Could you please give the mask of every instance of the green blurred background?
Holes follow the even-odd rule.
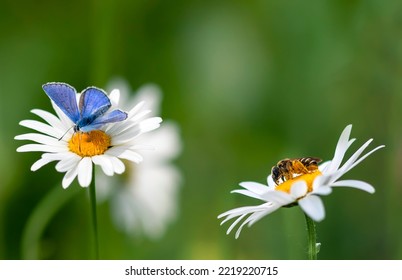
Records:
[[[374,154],[344,177],[364,180],[374,185],[377,193],[370,195],[356,190],[338,189],[324,200],[327,218],[317,225],[318,241],[322,243],[319,259],[402,259],[402,197],[400,173],[402,164],[402,2],[371,0],[303,1],[165,1],[159,0],[137,1],[110,0],[106,1],[14,1],[2,0],[0,9],[0,259],[20,259],[22,233],[30,214],[51,189],[58,188],[66,194],[80,188],[76,182],[65,191],[60,187],[62,175],[51,164],[33,173],[30,167],[40,153],[16,153],[16,148],[23,143],[13,140],[14,136],[31,131],[18,125],[22,119],[37,119],[29,111],[34,108],[51,110],[50,103],[40,86],[48,81],[65,81],[80,90],[90,85],[105,87],[110,79],[117,76],[125,78],[134,90],[148,82],[158,83],[164,94],[161,117],[175,121],[180,125],[183,144],[182,155],[175,161],[184,176],[179,198],[179,214],[161,239],[124,235],[112,226],[107,203],[99,206],[101,257],[106,259],[306,259],[306,234],[303,214],[299,208],[282,209],[244,230],[238,240],[224,234],[229,225],[219,226],[218,214],[235,207],[259,204],[256,200],[228,193],[242,181],[255,181],[264,183],[272,165],[284,157],[318,156],[324,159],[331,159],[340,133],[347,124],[353,124],[352,137],[358,138],[351,150],[355,150],[367,139],[374,137],[374,145],[386,144],[386,148]],[[92,259],[91,245],[92,239],[88,197],[86,189],[80,189],[52,218],[41,238],[39,259]]]

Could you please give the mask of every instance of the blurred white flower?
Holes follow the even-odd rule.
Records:
[[[384,147],[383,145],[377,147],[359,158],[359,157],[372,141],[372,138],[365,143],[341,166],[341,164],[346,152],[355,139],[349,139],[352,126],[348,125],[341,134],[336,147],[333,159],[320,165],[317,171],[311,173],[299,175],[276,186],[271,174],[267,177],[267,185],[256,182],[243,182],[239,184],[245,189],[235,190],[231,192],[238,193],[264,201],[262,205],[240,207],[230,210],[219,215],[218,218],[225,218],[221,223],[221,225],[231,219],[237,218],[227,230],[227,235],[231,232],[235,226],[243,220],[234,237],[238,238],[244,225],[251,226],[260,219],[282,207],[286,207],[294,205],[299,205],[304,212],[312,219],[318,222],[325,218],[325,212],[323,203],[320,196],[330,194],[333,188],[340,187],[349,187],[359,189],[373,194],[376,190],[368,183],[358,180],[339,180],[339,178],[345,174],[371,154],[377,150]]]
[[[176,218],[178,210],[178,196],[181,180],[181,175],[178,169],[172,162],[181,152],[181,142],[179,128],[177,124],[171,121],[164,121],[164,125],[155,131],[141,136],[140,141],[156,148],[152,150],[144,151],[146,159],[142,164],[138,165],[127,163],[127,169],[125,176],[118,178],[99,175],[97,182],[99,202],[104,202],[107,198],[110,202],[112,220],[118,229],[129,234],[138,235],[142,234],[154,239],[159,238],[163,235],[168,225]],[[111,82],[107,88],[118,88],[121,94],[121,103],[129,107],[139,100],[144,100],[147,107],[155,114],[159,114],[162,95],[159,88],[155,85],[146,85],[140,88],[133,97],[129,96],[131,90],[125,81],[119,79]],[[114,90],[112,93],[117,94]],[[113,95],[111,97],[113,103]]]
[[[159,127],[162,119],[157,117],[143,119],[150,112],[142,109],[145,103],[141,102],[132,107],[128,108],[127,118],[123,121],[98,125],[99,129],[93,130],[87,132],[71,130],[76,124],[52,101],[56,115],[40,109],[33,109],[31,112],[43,119],[45,123],[35,120],[22,120],[19,125],[35,130],[40,133],[29,133],[16,136],[15,140],[29,140],[37,143],[23,145],[16,150],[20,152],[43,152],[40,159],[32,165],[31,170],[35,171],[53,161],[58,161],[55,167],[58,172],[66,172],[62,181],[63,188],[67,188],[77,176],[79,184],[83,187],[89,186],[92,180],[93,164],[100,166],[106,175],[111,176],[115,173],[122,174],[125,170],[125,166],[122,160],[138,163],[142,161],[142,156],[136,151],[150,148],[138,144],[137,137]],[[67,90],[69,94],[62,92],[56,92],[61,104],[68,104],[69,110],[74,109],[78,110],[78,104],[81,94],[76,93],[75,88],[63,83],[48,83],[59,87],[59,89]],[[103,91],[94,87],[90,87],[83,91],[92,90]],[[77,102],[77,106],[72,107],[73,102]],[[117,106],[118,101],[115,97],[114,102]]]

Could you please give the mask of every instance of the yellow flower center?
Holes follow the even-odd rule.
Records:
[[[99,130],[95,130],[88,132],[80,132],[74,133],[72,137],[68,143],[68,147],[70,151],[82,157],[89,157],[104,154],[106,150],[110,147],[111,143],[110,136],[104,132]]]
[[[283,183],[275,187],[275,189],[281,191],[285,192],[290,193],[291,186],[297,181],[298,181],[302,180],[306,182],[308,188],[308,192],[311,192],[314,179],[318,176],[323,174],[318,170],[317,171],[310,173],[300,175],[289,180],[284,181]]]

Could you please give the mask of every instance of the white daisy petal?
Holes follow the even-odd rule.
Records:
[[[250,197],[262,200],[266,200],[262,198],[261,195],[258,194],[254,192],[247,190],[241,189],[237,189],[239,190],[234,190],[230,192],[233,193],[237,193]]]
[[[267,186],[256,182],[241,182],[239,185],[253,193],[258,194],[262,194],[268,191],[269,189]]]
[[[60,160],[56,165],[55,167],[58,172],[66,172],[71,169],[78,165],[81,159],[78,155],[71,153],[64,155],[62,159],[58,159]]]
[[[139,124],[141,129],[141,133],[145,133],[156,129],[156,128],[160,127],[160,123],[162,122],[162,118],[158,117],[152,117],[154,118],[150,118],[143,121]]]
[[[39,132],[56,138],[60,138],[62,136],[62,132],[47,124],[42,123],[38,121],[32,120],[24,120],[19,123],[22,126],[35,130]]]
[[[129,131],[134,128],[135,129],[139,131],[140,131],[140,129],[138,125],[138,123],[126,121],[120,123],[116,123],[115,125],[108,127],[105,131],[107,134],[112,135],[115,137],[121,134],[126,131]]]
[[[83,157],[85,158],[82,158],[78,165],[78,180],[79,184],[83,187],[87,187],[90,185],[92,178],[92,163],[91,158],[87,157]]]
[[[235,235],[237,239],[238,238],[243,227],[245,225],[248,223],[251,225],[263,217],[278,209],[279,207],[274,205],[271,203],[265,203],[265,204],[258,206],[247,207],[243,207],[232,209],[235,211],[228,211],[218,216],[218,218],[223,218],[226,214],[227,216],[221,223],[221,225],[227,221],[235,217],[238,217],[232,224],[227,231],[228,235],[232,230],[243,218],[249,214],[251,214],[240,226]]]
[[[370,193],[374,193],[375,191],[374,187],[367,183],[359,180],[341,180],[343,181],[338,181],[331,184],[332,187],[350,187],[362,190]]]
[[[62,146],[56,138],[41,134],[35,133],[27,133],[29,134],[24,134],[16,136],[14,139],[17,140],[30,140],[36,142],[40,144],[55,146]]]
[[[319,169],[323,174],[327,172],[327,170],[331,163],[331,161],[327,161],[325,162],[324,162],[319,165]]]
[[[230,233],[233,229],[247,214],[242,214],[244,215],[239,216],[230,226],[226,232],[226,234],[230,234]],[[237,234],[236,235],[237,237]]]
[[[133,108],[129,111],[128,115],[130,116],[134,116],[141,110],[145,103],[146,102],[142,101],[140,102]]]
[[[150,110],[145,110],[140,112],[135,114],[135,116],[130,110],[128,120],[133,121],[131,122],[136,122],[140,121],[140,120],[151,112]]]
[[[362,153],[373,140],[374,139],[370,139],[362,145],[349,159],[345,162],[341,168],[339,168],[340,174],[348,172],[351,168],[353,164]]]
[[[128,160],[136,163],[140,163],[143,159],[143,157],[139,154],[133,151],[129,150],[126,150],[118,156],[119,158]]]
[[[267,178],[268,187],[271,188],[275,188],[276,184],[272,178],[272,174],[270,174]]]
[[[119,134],[114,136],[112,140],[112,146],[118,146],[124,144],[137,137],[142,133],[141,129],[137,126],[130,130],[126,130]]]
[[[308,187],[306,182],[304,181],[295,181],[297,182],[293,183],[290,192],[291,190],[291,195],[295,198],[299,198],[306,195],[308,190]]]
[[[226,221],[231,219],[240,215],[247,214],[265,209],[272,206],[272,203],[263,203],[265,204],[254,206],[246,206],[232,209],[223,213],[218,216],[218,219],[225,217],[227,218],[225,220],[220,223],[222,224],[226,222]]]
[[[60,120],[64,127],[65,127],[66,131],[74,126],[74,124],[62,111],[53,101],[51,103],[53,108],[55,111]],[[77,99],[79,99],[79,97],[77,94]],[[65,131],[62,132],[65,133]]]
[[[241,231],[245,225],[249,223],[252,219],[252,217],[251,216],[253,216],[254,213],[249,217],[245,220],[243,222],[239,227],[235,234],[235,239],[238,239],[240,235]]]
[[[354,141],[356,139],[353,139],[349,140],[350,135],[351,133],[352,125],[348,125],[342,132],[337,144],[335,151],[334,157],[329,166],[327,172],[332,172],[338,169],[343,159],[345,153],[350,146]]]
[[[46,111],[38,109],[34,109],[30,111],[40,117],[48,123],[48,124],[56,129],[61,131],[65,129],[65,127],[61,121],[54,115]]]
[[[315,189],[314,188],[311,194],[320,195],[330,195],[328,194],[332,193],[332,189],[331,186],[323,185],[321,185]]]
[[[62,187],[65,189],[70,186],[73,180],[77,177],[78,173],[78,165],[77,165],[65,173],[65,177],[64,175],[62,182]]]
[[[57,160],[61,160],[66,159],[64,158],[71,156],[69,155],[73,154],[67,151],[63,151],[65,152],[53,153],[46,153],[42,155],[43,158]]]
[[[369,152],[360,158],[351,166],[350,167],[348,170],[350,170],[360,163],[362,161],[368,157],[370,155],[376,151],[380,149],[385,147],[385,145],[380,145],[382,146],[379,146]]]
[[[120,174],[122,174],[125,170],[125,166],[123,162],[119,159],[115,157],[110,157],[113,167],[115,173]]]
[[[133,162],[138,163],[142,161],[143,159],[143,157],[139,154],[134,151],[135,146],[117,146],[110,148],[106,153],[106,154],[120,158],[129,160]]]
[[[292,196],[287,193],[286,192],[273,190],[274,191],[270,191],[263,194],[261,196],[264,200],[273,202],[283,206],[287,205],[295,201],[295,200]]]
[[[109,96],[110,102],[111,100],[112,105],[117,106],[117,104],[119,104],[120,97],[120,93],[119,89],[114,89],[110,92]]]
[[[272,213],[273,212],[277,210],[283,206],[276,204],[272,204],[268,206],[270,207],[266,207],[265,211],[255,212],[253,213],[253,217],[251,221],[249,222],[249,226],[251,226],[261,219],[262,218],[267,215]]]
[[[100,155],[102,156],[96,156],[92,157],[92,160],[94,164],[101,166],[102,169],[104,173],[108,176],[112,176],[114,173],[114,168],[109,156],[105,155]]]
[[[47,152],[52,153],[63,152],[67,149],[65,147],[55,146],[51,146],[40,144],[26,144],[17,148],[17,152]]]
[[[52,159],[48,159],[41,157],[43,158],[41,158],[34,163],[31,167],[31,171],[36,171],[45,165],[53,161]]]
[[[304,212],[312,219],[317,222],[318,222],[322,221],[325,217],[325,211],[324,206],[322,201],[319,197],[314,195],[311,195],[299,200],[298,203]]]

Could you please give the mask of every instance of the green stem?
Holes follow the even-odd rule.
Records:
[[[99,259],[99,240],[98,233],[97,218],[96,203],[96,199],[95,178],[95,168],[93,165],[92,175],[92,179],[91,183],[89,187],[90,199],[91,207],[92,219],[93,229],[94,239],[95,253],[95,257],[98,261]]]
[[[306,223],[307,227],[308,241],[308,259],[311,260],[316,260],[317,258],[317,252],[316,233],[316,229],[314,221],[306,214],[305,215]]]
[[[66,190],[62,189],[59,184],[50,190],[50,191],[39,203],[28,218],[27,222],[22,234],[22,244],[21,249],[22,259],[39,259],[40,241],[43,233],[46,227],[55,215],[73,196],[79,192],[80,188],[70,188]]]

